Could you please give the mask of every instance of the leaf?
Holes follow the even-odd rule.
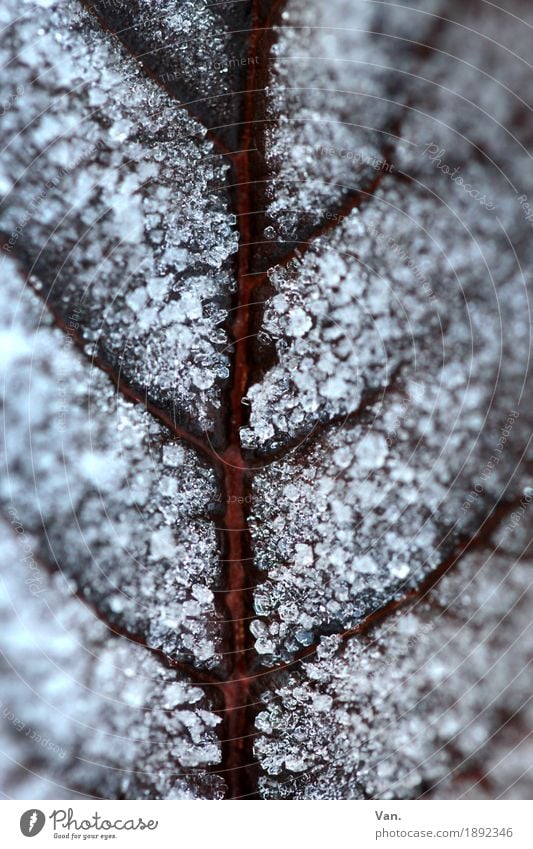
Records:
[[[37,13],[16,22],[4,47],[13,76],[23,93],[4,118],[7,143],[1,183],[8,194],[2,219],[9,249],[22,253],[57,313],[65,320],[75,309],[84,339],[96,343],[98,352],[130,383],[155,403],[170,410],[177,421],[193,422],[197,431],[212,431],[219,410],[221,389],[228,375],[227,336],[221,326],[226,316],[233,283],[231,257],[238,245],[233,218],[228,209],[228,164],[217,156],[201,125],[177,106],[156,84],[147,79],[131,57],[103,32],[92,16],[73,1],[49,8],[44,33]],[[17,142],[23,132],[24,146]]]
[[[11,621],[3,648],[11,671],[3,694],[5,709],[37,736],[50,740],[49,750],[37,743],[37,792],[54,798],[71,792],[84,795],[170,797],[220,793],[220,781],[190,775],[190,768],[217,763],[221,755],[212,730],[220,720],[210,712],[203,693],[176,672],[175,665],[180,659],[211,667],[220,659],[220,630],[213,592],[220,575],[214,526],[207,516],[208,504],[217,497],[216,480],[188,446],[171,438],[149,414],[116,394],[107,375],[92,368],[72,346],[72,339],[53,327],[13,267],[2,288],[3,350],[9,353],[3,364],[6,441],[3,462],[5,474],[1,493],[9,532],[3,559],[5,567],[5,614]],[[13,782],[21,796],[30,791],[19,774]],[[64,753],[50,771],[45,758],[59,751]],[[15,723],[7,731],[29,747]]]
[[[95,796],[113,798],[217,798],[223,793],[223,782],[216,776],[202,776],[202,767],[219,761],[219,748],[215,730],[219,718],[210,711],[203,693],[132,641],[109,638],[108,628],[75,598],[63,577],[42,575],[31,593],[13,567],[21,562],[17,541],[7,540],[1,548],[5,569],[2,605],[3,634],[2,711],[6,728],[3,736],[2,785],[12,798],[86,798]]]
[[[335,636],[322,638],[315,657],[274,684],[272,691],[264,694],[265,708],[255,720],[260,733],[256,747],[265,775],[260,784],[264,798],[465,798],[527,798],[530,790],[531,745],[527,731],[531,721],[530,674],[531,620],[530,557],[519,559],[529,537],[523,533],[517,537],[518,554],[505,538],[496,549],[469,553],[437,586],[355,639],[342,642]]]
[[[11,356],[4,367],[4,393],[6,436],[4,461],[6,473],[2,496],[27,533],[39,534],[39,553],[50,570],[58,566],[70,585],[114,625],[144,638],[150,646],[173,656],[193,657],[197,663],[215,664],[219,639],[213,591],[218,580],[218,557],[214,526],[207,514],[211,503],[220,497],[215,476],[185,443],[172,438],[150,414],[115,393],[108,375],[92,368],[73,347],[72,339],[53,327],[34,296],[26,291],[14,268],[2,291],[2,312]]]
[[[528,6],[515,0],[506,9],[440,2],[404,5],[333,0],[328,3],[94,2],[27,0],[21,9],[9,0],[0,14],[10,80],[2,101],[2,355],[5,446],[0,492],[5,520],[6,788],[17,797],[204,798],[528,798],[530,751],[527,513],[531,498],[529,265],[531,249],[527,199],[533,197],[527,116]]]

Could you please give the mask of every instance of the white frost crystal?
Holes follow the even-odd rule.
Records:
[[[249,19],[248,4],[238,3],[215,4],[207,0],[132,0],[89,0],[87,5],[99,15],[103,21],[174,97],[199,117],[206,126],[229,140],[236,139],[239,125],[243,83],[239,85],[239,75],[243,81],[248,65],[247,23]]]
[[[506,177],[508,171],[522,191],[531,191],[533,183],[517,108],[498,83],[486,83],[486,70],[496,67],[503,80],[525,95],[525,36],[513,18],[495,11],[471,30],[437,18],[423,4],[413,9],[337,0],[327,6],[289,0],[272,57],[271,108],[279,119],[270,132],[266,153],[273,171],[269,212],[277,229],[289,239],[310,224],[323,227],[268,272],[273,294],[266,300],[262,335],[272,347],[269,369],[248,390],[249,424],[240,432],[244,448],[277,457],[256,472],[250,524],[256,561],[266,578],[255,590],[255,608],[269,629],[261,637],[261,649],[275,642],[274,657],[290,659],[301,649],[301,631],[318,635],[355,627],[367,615],[415,585],[442,564],[462,536],[473,536],[499,496],[514,494],[513,474],[530,433],[530,296],[523,270],[532,257],[529,224],[517,207],[516,189]],[[369,170],[367,154],[382,155],[388,149],[395,168],[382,171],[371,192],[333,218],[325,214],[348,188],[364,189]],[[460,97],[463,64],[449,55],[475,59],[482,73],[469,68],[470,95],[487,106],[484,114]],[[432,140],[445,149],[439,162],[431,161]],[[312,549],[312,567],[302,564],[301,545]],[[312,154],[320,144],[335,145],[334,154]],[[476,11],[455,12],[473,24]],[[440,49],[423,51],[424,38]],[[461,171],[462,183],[452,180],[454,167]],[[359,160],[341,155],[341,150],[360,154]],[[516,35],[516,55],[506,48]],[[489,109],[487,88],[497,105]]]
[[[519,445],[523,426],[516,414],[505,418],[493,411],[479,434],[480,394],[478,386],[465,387],[458,364],[447,370],[448,379],[436,386],[429,375],[424,383],[417,377],[417,391],[405,395],[392,390],[363,414],[357,424],[334,425],[314,441],[312,449],[302,445],[255,474],[254,495],[250,524],[257,566],[265,571],[265,580],[254,590],[256,612],[267,619],[270,634],[263,634],[261,646],[276,644],[272,655],[289,659],[301,647],[298,633],[302,627],[320,633],[354,627],[362,618],[421,581],[445,560],[461,535],[473,535],[483,521],[488,505],[496,501],[511,479],[515,468],[514,446]],[[506,451],[496,449],[503,438]],[[461,416],[449,416],[458,409]]]
[[[114,637],[80,600],[74,599],[64,577],[58,574],[52,577],[27,560],[26,545],[37,545],[35,539],[17,537],[17,533],[4,527],[1,555],[0,595],[2,668],[0,781],[11,798],[27,799],[88,798],[217,798],[223,794],[222,780],[205,772],[221,758],[215,730],[219,720],[211,711],[202,691],[186,682],[143,647],[123,638]]]
[[[202,126],[149,79],[132,57],[102,30],[96,19],[77,2],[54,2],[44,16],[36,3],[18,4],[9,0],[0,13],[0,25],[5,29],[0,58],[11,69],[1,97],[4,103],[14,85],[21,93],[2,117],[3,156],[0,177],[4,192],[0,223],[11,253],[23,256],[64,318],[76,311],[76,320],[86,338],[93,341],[129,382],[142,388],[156,403],[177,405],[177,415],[201,430],[212,430],[228,363],[226,335],[222,328],[233,287],[232,256],[238,245],[226,191],[228,165],[206,138]]]
[[[289,0],[273,51],[269,103],[275,121],[267,134],[267,155],[272,174],[270,214],[280,233],[296,241],[292,259],[270,268],[269,279],[275,293],[266,301],[262,336],[271,340],[274,365],[247,391],[251,421],[241,434],[245,449],[278,450],[333,420],[355,412],[370,394],[384,392],[403,366],[401,380],[419,373],[421,356],[435,384],[449,379],[449,363],[458,362],[452,378],[480,386],[480,423],[496,383],[522,380],[529,346],[528,303],[523,271],[531,259],[530,226],[519,206],[517,195],[533,196],[533,178],[527,148],[529,142],[517,103],[527,92],[527,26],[496,9],[480,19],[475,8],[432,2],[410,6],[339,0],[326,4]],[[394,164],[351,209],[341,209],[340,196],[365,187],[376,172],[366,156],[384,156],[387,150]],[[297,239],[313,235],[306,223],[326,229],[299,245]],[[439,49],[424,51],[427,41]]]
[[[524,730],[533,722],[529,668],[532,633],[531,559],[519,560],[512,550],[515,541],[520,552],[527,543],[527,533],[521,532],[519,540],[509,538],[495,551],[486,549],[468,555],[428,595],[373,627],[364,638],[352,637],[331,652],[321,652],[292,673],[274,681],[264,695],[265,707],[255,720],[258,732],[255,749],[264,773],[259,785],[265,798],[336,798],[340,799],[456,798],[461,795],[472,798],[530,798],[533,747]]]
[[[430,380],[447,390],[447,381],[477,384],[480,421],[495,389],[499,396],[505,385],[518,376],[528,351],[527,293],[519,263],[510,260],[501,226],[495,218],[471,218],[469,234],[460,222],[472,214],[471,202],[460,196],[455,213],[443,208],[434,224],[434,201],[414,186],[407,192],[388,182],[361,212],[354,210],[330,235],[321,237],[299,258],[272,269],[269,276],[277,294],[266,303],[264,328],[276,350],[276,364],[246,393],[251,407],[249,426],[241,431],[243,447],[268,452],[307,436],[315,427],[352,414],[373,394],[383,394],[392,383],[411,383],[411,392],[418,393],[417,384]],[[490,268],[490,277],[480,286],[479,263]],[[512,219],[511,199],[502,194],[503,212]],[[507,393],[501,409],[512,409]],[[413,219],[420,230],[413,242]],[[432,227],[431,240],[424,234]]]
[[[0,493],[5,511],[13,509],[27,531],[37,534],[37,556],[57,568],[103,613],[108,613],[115,624],[136,635],[142,634],[149,644],[173,656],[185,656],[202,663],[215,663],[219,637],[213,592],[219,575],[218,552],[214,526],[208,516],[208,505],[219,497],[214,472],[204,467],[192,449],[180,443],[160,444],[171,437],[146,411],[117,395],[110,379],[73,348],[69,336],[53,328],[41,302],[24,284],[11,259],[4,258],[1,269],[0,312],[4,338],[10,339],[1,363],[4,431]]]
[[[272,72],[268,88],[268,111],[273,125],[266,132],[266,157],[272,174],[267,189],[269,201],[268,214],[280,239],[301,239],[303,230],[322,221],[330,208],[337,206],[345,193],[369,188],[376,176],[389,168],[388,151],[396,137],[394,124],[402,110],[413,76],[420,64],[417,46],[428,37],[434,20],[433,15],[447,7],[442,0],[427,0],[422,4],[411,3],[411,13],[363,0],[331,0],[327,4],[302,0],[288,0],[272,51]]]

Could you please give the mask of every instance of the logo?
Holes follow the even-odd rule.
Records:
[[[45,816],[43,812],[37,809],[31,809],[22,814],[20,821],[20,828],[23,835],[27,837],[33,837],[40,833],[45,823]]]

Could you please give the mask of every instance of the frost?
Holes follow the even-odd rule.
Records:
[[[430,798],[530,798],[531,748],[526,735],[514,732],[517,725],[529,728],[532,720],[528,667],[532,632],[529,610],[531,605],[530,560],[516,561],[508,544],[495,551],[487,550],[470,554],[424,598],[371,628],[364,639],[351,638],[330,655],[323,652],[266,690],[264,708],[255,721],[258,731],[255,749],[264,772],[259,784],[264,798],[373,799]],[[521,550],[528,544],[526,532],[514,541]],[[295,777],[297,766],[302,765],[302,775]]]
[[[178,443],[160,444],[167,432],[146,412],[116,394],[108,376],[92,367],[72,346],[71,340],[42,317],[42,305],[20,278],[11,260],[5,258],[1,270],[0,309],[4,331],[14,339],[1,390],[4,415],[3,477],[0,489],[4,510],[13,509],[27,531],[37,535],[36,556],[60,571],[85,597],[118,626],[145,637],[149,644],[173,656],[186,656],[213,665],[219,638],[213,593],[219,572],[215,529],[208,516],[208,505],[219,497],[214,473],[202,465],[191,448]]]
[[[184,681],[147,651],[129,640],[113,636],[82,602],[73,598],[61,574],[50,577],[42,570],[36,587],[34,570],[29,570],[22,546],[11,530],[3,535],[1,558],[0,599],[3,626],[0,641],[2,656],[2,741],[1,780],[13,799],[82,798],[220,798],[224,790],[219,778],[206,774],[206,767],[218,763],[221,755],[214,730],[218,721],[200,690]],[[184,723],[185,708],[189,718]]]
[[[373,204],[352,213],[331,234],[309,248],[304,256],[272,270],[269,278],[277,293],[266,305],[264,327],[276,351],[276,364],[246,392],[250,405],[250,424],[240,432],[243,447],[265,452],[304,438],[317,426],[356,413],[362,403],[385,392],[391,384],[403,385],[414,401],[429,377],[446,391],[448,381],[466,384],[472,393],[478,384],[480,414],[489,402],[493,392],[509,394],[504,385],[517,376],[528,349],[527,296],[518,263],[509,262],[505,236],[496,220],[488,218],[471,219],[469,234],[453,212],[441,209],[437,223],[431,223],[435,210],[425,191],[414,188],[404,194],[390,184],[377,191]],[[478,274],[480,263],[490,268],[491,278],[480,288]],[[421,237],[413,242],[413,218],[419,222]],[[461,197],[461,214],[467,220],[472,211]],[[303,315],[313,314],[313,326],[302,325]],[[503,410],[514,407],[512,397],[501,401]],[[294,324],[307,330],[301,336],[290,329]],[[517,329],[515,342],[506,331],[511,325]],[[365,454],[371,463],[370,436]],[[345,249],[346,244],[357,244],[357,252]],[[421,236],[432,228],[430,239]]]
[[[237,237],[229,211],[226,187],[228,166],[205,137],[201,126],[145,76],[135,60],[102,31],[95,18],[75,2],[54,3],[44,17],[28,2],[20,18],[18,5],[11,2],[4,7],[2,22],[15,18],[3,41],[2,64],[10,59],[10,84],[17,84],[23,92],[3,118],[4,157],[1,179],[11,186],[4,199],[0,220],[11,253],[22,255],[60,314],[83,333],[129,382],[142,388],[156,403],[177,406],[179,418],[192,422],[197,430],[213,429],[228,363],[226,334],[218,327],[233,288],[231,256],[237,249]],[[181,15],[191,14],[186,3]]]
[[[419,583],[445,560],[462,535],[473,536],[489,506],[496,501],[513,475],[516,454],[526,436],[520,419],[506,418],[495,408],[489,413],[484,433],[479,433],[480,398],[476,388],[466,389],[462,379],[454,380],[449,379],[436,386],[429,375],[424,383],[417,377],[420,392],[407,403],[400,393],[391,391],[384,399],[369,407],[357,424],[332,427],[309,448],[302,446],[257,472],[253,484],[253,506],[250,524],[257,566],[265,572],[265,579],[254,589],[256,612],[267,618],[270,633],[261,635],[261,655],[274,643],[273,656],[290,659],[299,648],[301,627],[316,634],[355,627],[364,617]],[[479,484],[481,470],[495,450],[505,424],[510,425],[505,449]],[[302,478],[301,469],[311,467],[315,473],[311,481]],[[401,419],[400,434],[387,429]],[[461,415],[450,416],[451,409]]]
[[[178,101],[191,104],[191,109],[198,113],[207,127],[213,126],[231,139],[235,136],[241,103],[239,93],[244,87],[243,75],[248,66],[246,55],[246,29],[249,14],[245,4],[214,4],[208,0],[184,0],[178,4],[171,0],[115,0],[112,4],[104,0],[92,0],[88,4],[120,38]]]
[[[212,4],[209,0],[7,1],[0,12],[5,80],[0,98],[3,137],[0,368],[4,436],[0,503],[6,520],[3,651],[5,655],[5,783],[16,797],[213,798],[255,795],[258,771],[264,798],[390,798],[531,795],[530,694],[526,673],[531,651],[527,547],[532,476],[521,471],[531,431],[530,298],[524,272],[532,260],[529,200],[533,197],[527,117],[528,25],[519,23],[525,4],[486,8],[440,0],[385,3],[348,0]]]
[[[271,58],[273,71],[268,86],[268,111],[274,127],[266,133],[266,156],[272,175],[267,191],[269,202],[268,213],[281,239],[299,240],[309,227],[320,223],[347,192],[369,189],[373,181],[389,168],[388,153],[395,137],[394,124],[408,95],[411,79],[420,62],[416,45],[429,35],[433,21],[432,15],[446,6],[439,0],[425,2],[421,13],[413,3],[411,11],[397,10],[390,3],[385,12],[380,5],[358,0],[335,0],[327,4],[288,0]]]
[[[312,321],[309,315],[302,308],[297,308],[292,311],[289,317],[287,324],[287,331],[290,336],[295,337],[303,337],[312,325]]]
[[[240,432],[243,448],[264,454],[297,447],[256,472],[250,525],[257,565],[266,578],[255,590],[255,607],[270,629],[261,638],[261,649],[275,641],[274,657],[290,659],[300,650],[302,630],[319,634],[356,627],[367,615],[416,585],[443,563],[461,537],[473,535],[490,506],[506,491],[528,438],[531,412],[521,402],[521,386],[530,385],[529,293],[521,269],[532,258],[527,223],[517,215],[515,191],[504,176],[507,169],[529,191],[532,175],[520,142],[510,153],[508,132],[496,122],[502,116],[522,139],[517,113],[495,80],[485,88],[485,76],[470,69],[471,94],[489,91],[501,105],[482,114],[458,95],[463,91],[462,63],[450,61],[450,55],[475,56],[481,69],[494,68],[524,94],[525,38],[518,37],[518,56],[496,46],[513,42],[514,22],[498,13],[463,37],[458,28],[421,11],[338,1],[331,7],[305,6],[296,0],[289,2],[274,50],[269,106],[278,119],[268,136],[266,152],[272,171],[269,214],[284,239],[307,236],[310,225],[322,228],[267,273],[273,293],[266,301],[262,331],[270,345],[270,369],[248,388],[249,425]],[[430,159],[427,149],[432,139],[449,152],[441,155],[460,170],[468,193]],[[449,49],[421,55],[414,44],[436,36]],[[352,199],[346,210],[328,217],[328,209],[347,193]],[[309,569],[300,556],[301,545],[312,548],[314,564]],[[478,202],[482,191],[497,204],[497,213]],[[394,168],[374,168],[374,159],[393,158]]]

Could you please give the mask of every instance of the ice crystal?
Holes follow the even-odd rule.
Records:
[[[42,16],[38,3],[25,3],[22,16],[18,4],[9,3],[3,7],[1,25],[7,28],[0,59],[10,62],[10,82],[22,92],[3,119],[4,156],[0,179],[4,196],[0,221],[10,252],[23,257],[64,318],[74,317],[82,333],[132,382],[159,403],[177,405],[178,417],[192,422],[197,429],[212,429],[224,380],[218,376],[228,363],[226,334],[221,330],[233,286],[231,257],[238,245],[225,187],[228,166],[205,136],[203,128],[145,75],[134,59],[107,36],[94,17],[75,2],[53,3]]]
[[[116,625],[146,638],[149,644],[173,656],[189,657],[202,664],[215,662],[218,638],[213,592],[218,578],[218,556],[214,527],[208,516],[208,505],[218,499],[216,478],[188,446],[172,440],[150,414],[116,394],[111,380],[73,348],[71,337],[52,327],[40,301],[24,283],[10,259],[4,259],[0,292],[4,357],[1,362],[4,417],[3,477],[0,491],[5,511],[12,510],[27,531],[37,534],[37,555],[53,568],[56,564],[76,588]]]
[[[333,653],[320,653],[265,692],[265,706],[256,719],[258,733],[255,748],[264,772],[260,785],[265,798],[362,798],[389,799],[408,798],[455,798],[460,794],[473,798],[529,798],[532,750],[526,735],[516,736],[516,722],[527,729],[532,721],[528,663],[532,627],[528,611],[531,604],[530,559],[513,555],[513,544],[528,545],[523,529],[497,548],[470,554],[424,598],[372,628],[364,638],[338,643]]]
[[[82,602],[73,598],[71,588],[62,575],[49,576],[27,553],[27,546],[37,552],[37,538],[9,529],[2,542],[0,597],[3,627],[0,642],[2,657],[2,757],[0,768],[3,789],[9,788],[10,797],[23,799],[68,798],[218,798],[223,792],[221,780],[207,774],[207,768],[221,760],[215,729],[219,721],[201,690],[185,681],[142,647],[122,638],[114,637]]]

